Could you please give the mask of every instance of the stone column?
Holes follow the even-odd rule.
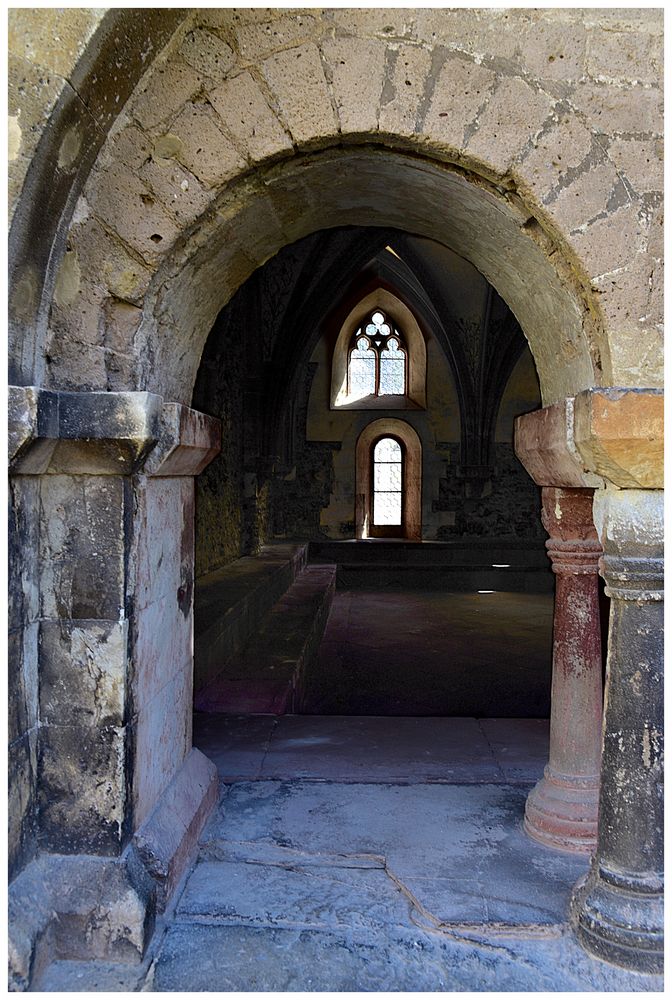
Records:
[[[220,448],[220,422],[147,392],[75,393],[12,386],[9,395],[13,553],[16,558],[10,603],[13,649],[12,687],[17,707],[11,728],[17,818],[12,827],[11,946],[13,982],[25,982],[40,951],[124,961],[140,958],[151,930],[154,912],[162,909],[193,855],[198,836],[217,795],[216,767],[191,745],[193,553],[193,480]],[[38,884],[42,906],[25,904],[34,897]]]
[[[529,835],[550,847],[571,851],[591,852],[596,844],[601,740],[602,693],[602,669],[598,590],[598,560],[602,551],[594,528],[592,509],[593,490],[544,487],[542,491],[542,521],[550,537],[546,544],[556,579],[553,636],[553,669],[549,760],[542,778],[529,795],[526,806],[524,828]]]
[[[601,958],[644,972],[663,972],[663,806],[662,781],[663,686],[663,491],[608,490],[595,493],[595,517],[604,550],[601,566],[611,603],[597,851],[588,879],[576,889],[571,906],[572,920],[579,940],[587,950]]]

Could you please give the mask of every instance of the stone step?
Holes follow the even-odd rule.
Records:
[[[264,546],[257,556],[244,557],[198,579],[195,585],[194,614],[194,690],[196,695],[221,671],[223,664],[240,653],[256,631],[259,621],[283,595],[306,565],[307,544],[274,544]]]
[[[316,655],[325,628],[336,585],[336,565],[310,565],[303,570],[284,594],[258,623],[257,633],[235,657],[230,659],[212,682],[199,692],[194,704],[198,711],[232,714],[264,714],[279,715],[300,710],[302,680]]]

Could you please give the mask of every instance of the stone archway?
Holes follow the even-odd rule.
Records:
[[[402,530],[404,538],[419,541],[422,536],[422,449],[420,439],[415,429],[403,420],[390,418],[382,418],[370,422],[358,437],[356,448],[356,490],[355,535],[358,539],[372,537],[370,520],[372,477],[371,448],[375,441],[388,434],[403,443],[404,455],[404,473],[403,480],[404,502],[402,510]]]
[[[591,89],[560,100],[548,59],[502,65],[496,55],[523,32],[552,49],[553,19],[517,13],[493,35],[473,11],[442,23],[440,11],[414,14],[410,43],[401,24],[392,43],[373,12],[333,12],[325,19],[280,12],[273,34],[244,12],[194,11],[176,24],[170,39],[152,22],[148,30],[162,49],[140,80],[141,61],[113,100],[95,101],[100,62],[111,67],[114,55],[96,34],[78,64],[80,93],[89,92],[92,106],[69,121],[62,104],[53,111],[59,127],[45,133],[14,217],[12,311],[17,380],[25,387],[14,392],[13,495],[17,530],[30,539],[16,572],[40,601],[18,609],[16,631],[26,638],[31,675],[75,659],[75,642],[106,626],[118,628],[109,667],[115,701],[104,709],[107,743],[79,775],[65,770],[67,729],[84,745],[100,744],[101,709],[90,692],[53,707],[38,723],[39,705],[19,738],[26,785],[12,852],[19,867],[42,849],[120,856],[132,846],[161,885],[163,903],[176,883],[212,797],[212,776],[191,750],[188,683],[193,545],[189,527],[194,475],[216,450],[219,428],[188,407],[205,339],[217,313],[252,271],[282,247],[319,228],[348,224],[393,226],[440,241],[468,258],[495,287],[520,321],[535,358],[550,430],[527,447],[546,460],[543,486],[598,486],[603,492],[604,532],[619,531],[619,557],[644,559],[659,549],[653,542],[641,555],[635,525],[643,491],[660,489],[655,450],[642,459],[641,440],[661,441],[656,396],[641,390],[660,385],[661,365],[655,297],[647,279],[657,269],[660,208],[638,158],[604,148],[604,129],[620,135],[648,113],[654,135],[660,111],[654,87],[605,85],[613,105]],[[88,605],[66,577],[68,564],[97,566],[101,551],[114,552],[96,586],[101,606]],[[52,174],[58,162],[49,245],[31,246],[40,222],[26,207]],[[144,592],[142,566],[157,531],[174,556]],[[69,154],[86,138],[92,113],[100,114],[105,142],[79,159]],[[182,795],[181,833],[162,840],[165,817]],[[37,517],[37,497],[44,512],[58,511],[60,548],[51,548],[50,528]],[[37,647],[37,635],[56,634],[67,620],[68,649]],[[179,635],[180,662],[153,640],[160,631]],[[153,729],[170,704],[172,725],[154,755]],[[653,539],[657,493],[641,515]],[[633,490],[631,510],[612,498],[612,487]],[[89,538],[79,533],[83,509],[95,509]],[[571,22],[584,45],[590,32],[578,13]],[[135,59],[148,39],[139,35],[128,42]],[[636,946],[657,953],[657,932]],[[365,96],[350,84],[349,72],[366,81]],[[35,568],[39,536],[46,562]],[[626,421],[635,446],[623,447]],[[198,44],[204,32],[214,38],[209,49]],[[594,390],[619,385],[617,396]],[[205,65],[214,45],[220,59]],[[104,25],[108,43],[115,14]]]

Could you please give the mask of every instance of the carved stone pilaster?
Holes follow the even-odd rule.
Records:
[[[524,828],[529,835],[550,847],[571,851],[589,852],[594,849],[597,833],[602,702],[601,642],[598,597],[598,561],[602,551],[593,523],[592,512],[592,489],[548,488],[542,489],[542,521],[550,537],[546,544],[556,578],[553,650],[553,670],[549,760],[542,778],[529,795],[526,806]]]
[[[663,700],[663,491],[607,490],[595,493],[595,515],[604,550],[601,566],[611,604],[597,852],[589,876],[575,891],[571,907],[573,923],[580,942],[592,954],[628,968],[651,973],[663,972],[663,805],[662,782]]]

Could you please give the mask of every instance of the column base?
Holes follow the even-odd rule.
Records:
[[[599,790],[599,776],[578,777],[558,774],[547,764],[542,778],[528,796],[525,810],[524,829],[529,836],[551,848],[568,852],[589,854],[595,851],[597,840],[597,825]]]
[[[588,876],[575,887],[570,904],[570,920],[578,941],[587,952],[600,959],[633,971],[651,974],[662,974],[664,970],[663,936],[664,924],[664,911],[662,885],[660,891],[649,891],[652,886],[646,886],[635,876],[612,874],[617,884],[610,882],[612,875],[594,864]]]

